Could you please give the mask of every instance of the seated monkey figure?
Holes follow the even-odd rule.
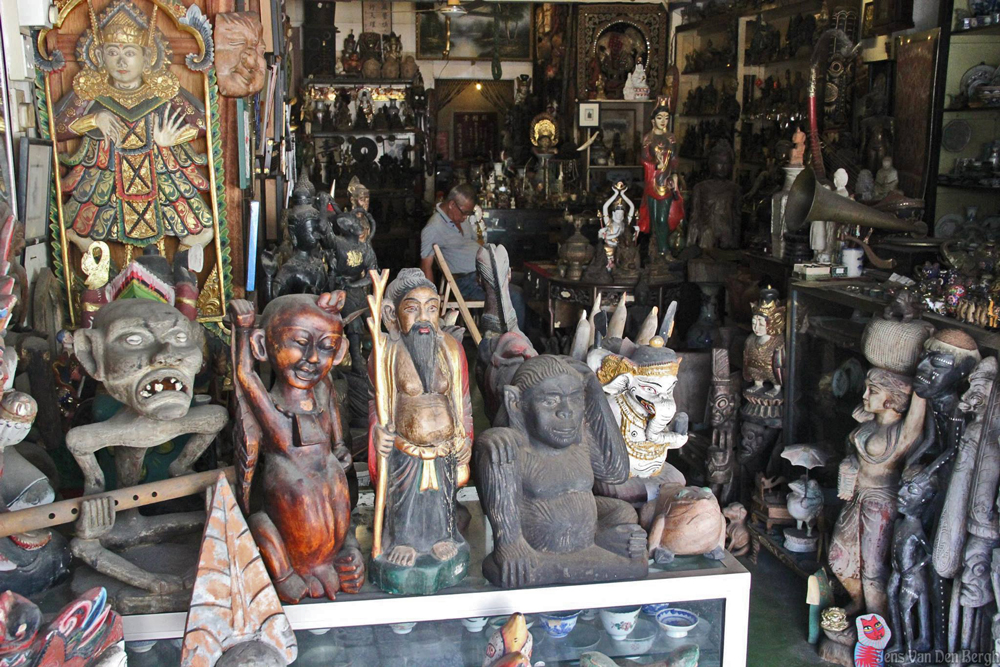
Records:
[[[501,425],[485,431],[477,439],[475,451],[481,501],[494,532],[494,550],[483,562],[484,576],[496,585],[509,588],[533,585],[640,578],[648,574],[646,538],[634,509],[623,500],[593,496],[594,480],[618,485],[627,479],[629,463],[626,447],[598,380],[585,364],[563,356],[543,355],[524,361],[505,390],[505,403],[494,422]]]
[[[200,326],[166,303],[145,299],[122,299],[103,306],[94,318],[92,328],[78,330],[73,337],[74,352],[85,371],[104,386],[105,391],[123,407],[107,421],[75,427],[66,434],[66,445],[83,471],[85,495],[99,494],[105,487],[104,475],[94,454],[101,449],[113,447],[119,489],[140,483],[145,452],[184,435],[189,436],[180,454],[169,467],[171,477],[190,473],[193,465],[228,421],[228,411],[221,405],[192,404],[195,376],[202,365],[203,332]],[[146,591],[165,593],[180,591],[184,584],[178,577],[151,573],[111,552],[133,546],[156,543],[167,536],[201,528],[205,516],[200,512],[142,517],[135,508],[118,515],[106,496],[85,500],[77,524],[78,534],[71,544],[73,554],[101,573]]]
[[[260,453],[264,455],[261,477],[264,507],[249,516],[249,525],[281,600],[294,603],[305,597],[335,597],[338,592],[356,593],[364,582],[365,566],[350,525],[351,504],[345,469],[352,465],[351,454],[344,442],[338,404],[329,371],[346,356],[347,346],[341,314],[345,294],[341,291],[319,295],[287,295],[274,298],[263,311],[258,329],[253,305],[241,299],[230,302],[235,330],[233,349],[239,420],[237,432],[238,499],[245,513],[250,514],[250,489]],[[276,379],[269,392],[254,368],[254,360],[269,362]]]

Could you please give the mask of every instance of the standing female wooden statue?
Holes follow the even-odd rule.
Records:
[[[653,234],[649,256],[654,259],[677,253],[684,247],[684,209],[676,172],[676,138],[669,130],[670,111],[667,98],[661,97],[652,113],[652,129],[642,140],[642,163],[644,167],[644,192],[639,214],[640,231]]]

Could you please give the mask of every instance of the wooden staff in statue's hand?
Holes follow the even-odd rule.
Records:
[[[386,380],[387,369],[384,357],[385,343],[385,335],[381,330],[382,297],[389,278],[389,269],[383,269],[380,274],[374,270],[369,270],[372,286],[372,294],[367,296],[370,314],[366,320],[372,337],[372,361],[374,368],[375,401],[377,422],[372,434],[378,456],[377,478],[373,535],[372,559],[377,558],[382,552],[382,528],[384,519],[388,476],[388,457],[393,445],[394,426],[390,422]]]

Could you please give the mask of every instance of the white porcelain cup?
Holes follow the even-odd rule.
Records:
[[[482,631],[486,625],[490,617],[470,617],[462,619],[462,623],[466,630],[471,633],[477,633]]]
[[[847,277],[857,278],[862,275],[864,253],[863,249],[855,247],[845,247],[842,251],[842,262],[846,267]]]
[[[615,640],[621,640],[628,636],[635,627],[637,618],[640,612],[640,606],[634,607],[624,607],[605,609],[601,609],[600,616],[603,625],[607,633]]]

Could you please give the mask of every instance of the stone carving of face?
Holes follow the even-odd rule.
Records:
[[[244,97],[260,91],[264,87],[266,66],[264,55],[263,29],[259,15],[252,12],[221,13],[216,17],[215,36],[215,56],[219,89],[222,95],[230,97]]]
[[[99,47],[95,53],[99,54],[100,63],[115,87],[126,89],[134,89],[141,85],[143,71],[146,65],[147,57],[146,50],[139,45],[131,44],[107,43]]]
[[[767,319],[761,315],[753,315],[751,324],[753,333],[758,336],[763,336],[767,335]]]
[[[339,312],[344,297],[342,292],[334,292],[334,299],[339,297],[340,305],[334,304],[333,313],[317,306],[316,298],[310,295],[290,295],[278,297],[267,306],[262,315],[262,328],[255,331],[251,340],[253,355],[260,361],[270,360],[275,373],[289,386],[302,390],[311,390],[343,357],[347,350],[346,340],[343,336],[343,325]]]
[[[568,374],[547,378],[525,391],[521,405],[524,421],[528,431],[539,441],[554,449],[563,449],[580,442],[585,410],[585,390],[581,380]]]
[[[315,231],[319,223],[319,216],[317,211],[311,207],[303,207],[311,210],[302,214],[301,218],[297,220],[293,226],[293,242],[296,249],[305,251],[309,251],[315,248],[318,244],[318,239]]]
[[[710,422],[713,427],[719,427],[726,423],[735,411],[735,404],[729,392],[725,387],[720,386],[716,386],[711,389],[711,401]]]
[[[910,395],[910,389],[903,380],[893,380],[893,376],[887,371],[875,368],[868,372],[865,382],[866,389],[863,395],[863,405],[865,412],[876,415],[892,412],[902,414],[908,407]]]
[[[367,190],[357,196],[352,198],[352,203],[355,207],[359,207],[367,211],[369,209],[370,201],[370,196]]]
[[[996,362],[987,357],[970,377],[969,387],[962,396],[958,406],[962,412],[980,414],[984,409],[991,392],[993,379],[996,371]],[[979,368],[983,368],[984,372],[980,372]]]
[[[203,355],[202,351],[203,335],[201,328],[168,304],[144,299],[123,299],[103,306],[95,318],[91,329],[80,329],[74,336],[74,352],[88,374],[103,384],[109,395],[144,417],[164,421],[180,418],[187,414],[192,399],[195,376],[202,366]]]
[[[943,394],[951,389],[964,378],[970,369],[964,364],[957,364],[954,355],[946,352],[938,351],[931,351],[925,355],[918,365],[913,382],[914,392],[922,398],[929,398]]]
[[[921,471],[914,474],[908,474],[904,472],[903,480],[897,495],[900,512],[908,516],[919,516],[922,507],[930,501],[937,489],[936,476]]]

